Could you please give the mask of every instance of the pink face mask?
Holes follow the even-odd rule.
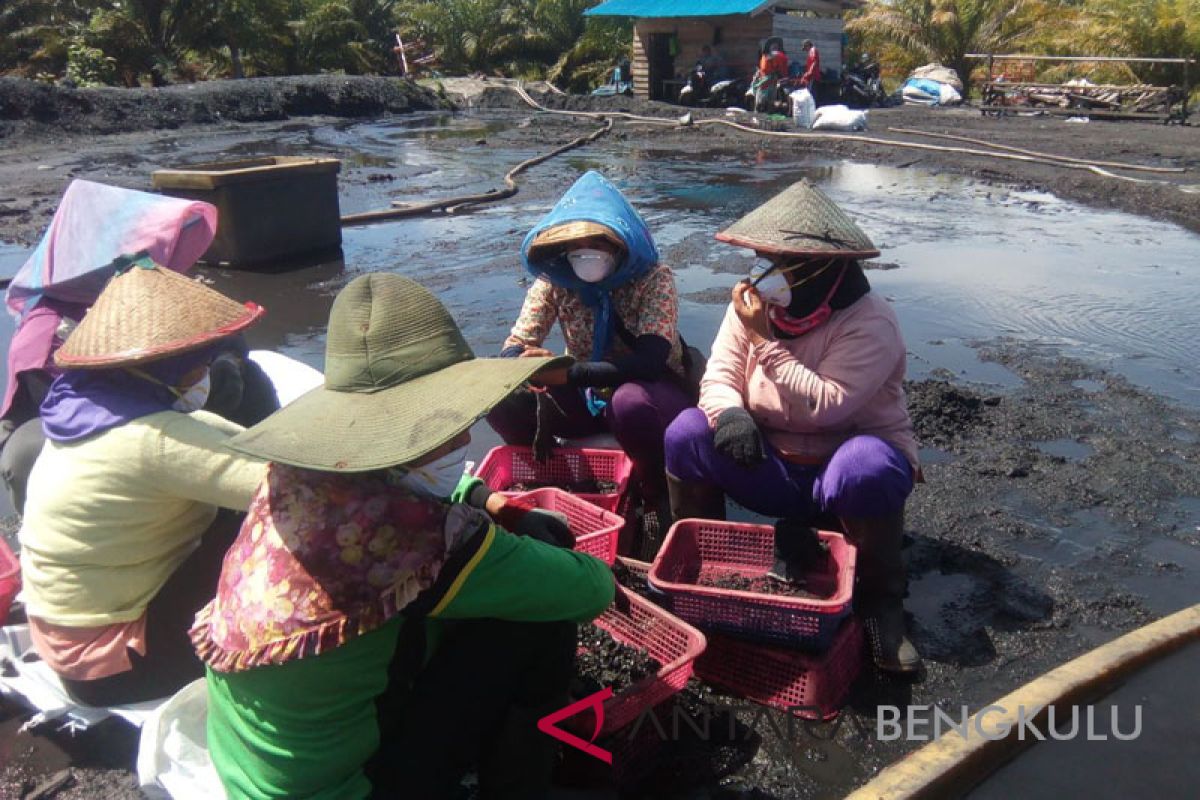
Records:
[[[832,314],[830,302],[840,286],[845,274],[845,269],[843,269],[818,308],[811,313],[801,318],[792,317],[783,306],[768,305],[768,315],[771,323],[784,333],[794,337],[802,336],[827,322]]]

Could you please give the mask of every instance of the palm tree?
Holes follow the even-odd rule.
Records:
[[[85,24],[99,0],[1,0],[0,5],[0,72],[16,67],[27,68],[30,73],[41,70],[57,74],[65,67],[71,34]]]
[[[967,53],[1011,53],[1036,34],[1040,26],[1050,21],[1054,14],[1061,11],[1061,4],[1054,0],[874,0],[865,10],[845,24],[847,31],[863,38],[869,46],[889,45],[897,48],[916,61],[937,62],[956,70],[969,92],[970,75],[975,63],[966,57]]]

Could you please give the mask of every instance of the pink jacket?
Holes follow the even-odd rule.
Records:
[[[863,434],[880,437],[901,449],[916,470],[918,463],[918,448],[907,411],[903,382],[906,365],[906,350],[895,314],[884,299],[872,291],[847,308],[833,312],[828,322],[804,336],[752,345],[731,304],[715,340],[701,387],[700,406],[712,426],[720,412],[730,407],[744,407],[750,412],[772,445],[783,454],[800,460],[825,461],[846,439]]]

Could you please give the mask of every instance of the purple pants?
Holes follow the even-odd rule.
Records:
[[[823,466],[798,465],[786,461],[768,444],[766,461],[752,468],[742,467],[716,450],[713,432],[704,413],[699,408],[691,408],[679,415],[667,430],[665,440],[666,472],[683,481],[719,487],[733,500],[751,510],[769,517],[814,517],[823,511],[844,518],[884,516],[901,510],[913,487],[912,468],[905,456],[894,446],[875,436],[855,436],[844,442]]]
[[[664,433],[675,417],[692,404],[684,390],[673,381],[661,380],[651,382],[635,381],[623,384],[617,388],[601,416],[591,416],[579,388],[565,386],[555,387],[549,391],[563,412],[551,414],[548,434],[566,438],[582,437],[610,431],[633,462],[635,478],[639,479],[645,499],[655,500],[662,496],[665,486],[663,454]],[[488,414],[488,422],[506,443],[512,445],[530,445],[536,432],[536,401],[533,392],[522,390],[511,395]]]

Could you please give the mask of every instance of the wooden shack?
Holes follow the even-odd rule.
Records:
[[[735,77],[750,78],[755,71],[762,46],[770,37],[781,36],[786,53],[794,60],[805,58],[800,46],[805,39],[811,39],[819,51],[823,73],[833,78],[840,75],[843,57],[843,12],[861,6],[863,0],[608,0],[584,13],[591,17],[614,16],[635,18],[632,70],[635,96],[673,102],[684,79],[700,56],[705,44],[726,63]]]

